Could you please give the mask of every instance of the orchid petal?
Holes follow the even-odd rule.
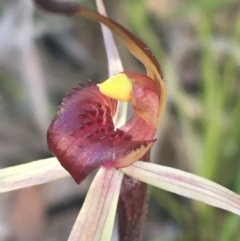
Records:
[[[124,71],[123,70],[123,68],[121,60],[112,34],[110,30],[102,24],[101,25],[102,31],[104,40],[105,48],[107,55],[108,62],[109,76],[115,75],[116,73]],[[96,0],[97,6],[99,13],[107,17],[107,14],[102,0]]]
[[[69,176],[68,172],[64,169],[62,167],[56,158],[49,158],[46,159],[35,161],[25,164],[15,166],[2,169],[0,169],[0,193],[14,190],[44,183],[58,179]]]
[[[142,74],[129,72],[124,72],[124,74],[128,77],[132,84],[131,97],[131,102],[136,114],[141,118],[145,120],[146,124],[152,126],[153,128],[158,127],[158,122],[159,98],[156,86],[152,80],[147,76]]]
[[[78,9],[79,9],[79,5],[77,3],[73,2],[65,1],[67,2],[55,0],[34,0],[35,3],[40,7],[51,12],[61,14],[66,14],[71,15],[77,13]]]
[[[190,173],[164,166],[138,161],[131,166],[121,169],[124,173],[141,181],[146,183],[180,195],[196,200],[200,201],[205,203],[231,212],[240,215],[240,196],[220,185],[208,180]]]
[[[109,77],[116,74],[116,73],[124,71],[123,70],[123,68],[120,56],[118,51],[112,34],[110,30],[102,24],[101,25],[103,36],[106,52],[107,53],[108,65]],[[113,119],[114,123],[117,128],[125,124],[126,122],[128,107],[128,103],[120,102],[118,104],[116,113]],[[96,0],[97,6],[99,13],[107,17],[107,14],[102,0]]]
[[[111,238],[115,216],[118,199],[119,197],[120,189],[123,177],[123,173],[118,171],[115,169],[107,169],[102,166],[96,175],[92,183],[82,208],[73,227],[68,241],[109,241]]]

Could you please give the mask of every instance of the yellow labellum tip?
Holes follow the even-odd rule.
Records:
[[[119,101],[128,101],[131,99],[132,83],[130,79],[123,73],[119,74],[118,74],[111,77],[107,80],[102,83],[98,84],[99,89],[101,93],[111,98],[115,99]]]

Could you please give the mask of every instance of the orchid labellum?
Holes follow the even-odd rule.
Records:
[[[150,148],[154,142],[152,139],[156,131],[157,120],[159,108],[159,95],[155,82],[147,76],[134,73],[123,72],[112,77],[108,80],[97,86],[91,83],[87,86],[81,88],[68,95],[63,101],[56,116],[48,130],[48,143],[50,151],[56,156],[62,165],[73,177],[78,184],[93,170],[103,165],[109,168],[113,167],[120,168],[128,166],[142,157]],[[122,100],[131,100],[136,114],[132,118],[132,119],[119,129],[115,129],[112,118],[115,114],[117,102],[115,99]]]

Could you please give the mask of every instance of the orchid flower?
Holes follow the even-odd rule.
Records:
[[[149,162],[149,152],[155,141],[154,136],[160,124],[165,107],[166,99],[166,91],[160,66],[148,47],[135,36],[119,24],[107,17],[101,0],[97,0],[98,8],[101,14],[82,7],[75,3],[63,2],[59,3],[45,0],[34,0],[42,7],[50,12],[74,15],[81,15],[104,25],[103,30],[109,65],[109,79],[96,85],[90,81],[89,85],[79,86],[66,96],[48,130],[47,139],[49,149],[56,157],[4,169],[0,170],[0,192],[4,192],[47,182],[71,175],[78,185],[95,169],[99,169],[90,187],[84,203],[71,232],[69,241],[109,241],[111,238],[117,207],[119,212],[119,233],[120,241],[139,241],[142,225],[142,221],[146,211],[147,184],[227,210],[236,214],[240,215],[240,196],[229,190],[211,181],[180,170],[155,164]],[[121,62],[113,38],[109,29],[120,37],[130,52],[147,67],[147,75],[122,70]],[[134,111],[132,118],[126,122],[126,106],[128,102],[132,104]]]

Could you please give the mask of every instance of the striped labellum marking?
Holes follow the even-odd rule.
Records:
[[[96,85],[91,82],[89,86],[74,89],[72,93],[67,94],[59,108],[56,116],[49,127],[47,134],[47,140],[49,149],[58,159],[63,167],[70,173],[78,184],[91,172],[102,165],[104,165],[109,168],[114,167],[122,167],[126,166],[142,157],[145,153],[153,144],[154,140],[147,141],[143,140],[134,140],[131,134],[119,129],[115,129],[112,118],[116,110],[117,101],[102,94]]]

